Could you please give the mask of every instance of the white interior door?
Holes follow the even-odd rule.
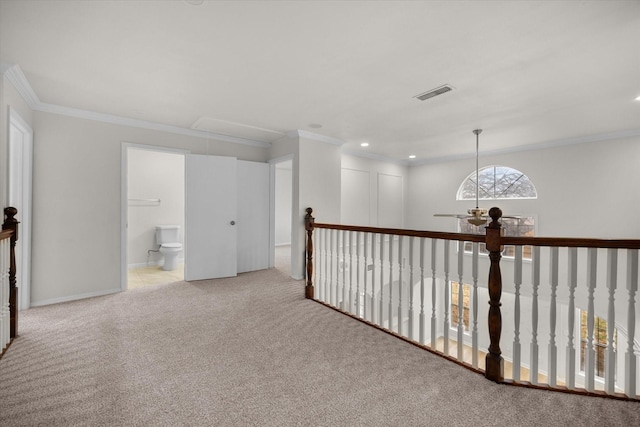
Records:
[[[270,211],[269,207],[270,201],[270,164],[237,160],[238,215],[237,226],[237,265],[238,273],[265,269],[270,267]]]
[[[185,173],[185,280],[190,281],[233,276],[237,276],[237,228],[235,224],[237,220],[237,158],[188,154],[186,158]]]

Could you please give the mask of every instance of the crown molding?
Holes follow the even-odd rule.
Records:
[[[308,139],[333,145],[342,146],[345,142],[345,141],[335,138],[319,134],[313,133],[308,131],[297,129],[298,130],[293,130],[286,133],[286,135],[290,137],[295,138],[295,137]]]
[[[348,155],[355,157],[365,158],[373,160],[385,162],[403,166],[411,166],[413,162],[406,160],[402,160],[396,159],[373,153],[357,150],[343,148],[342,153]]]
[[[59,105],[41,102],[22,71],[19,65],[2,62],[0,68],[9,81],[17,90],[31,109],[37,111],[55,114],[118,125],[140,128],[157,131],[202,138],[253,146],[263,148],[267,148],[272,145],[268,142],[255,140],[210,132],[177,126],[136,119]]]
[[[602,142],[612,140],[636,137],[640,136],[640,129],[630,129],[618,131],[556,140],[554,140],[520,146],[484,151],[479,152],[479,156],[491,156],[522,152],[532,151],[550,148],[556,148],[587,143]],[[411,162],[410,166],[418,166],[450,162],[460,160],[471,158],[475,158],[475,153],[467,153],[463,154],[437,157],[429,159],[419,160]]]
[[[16,89],[20,94],[31,109],[35,109],[41,102],[39,98],[31,86],[19,65],[3,62],[1,67],[3,74]]]
[[[45,103],[41,103],[33,110],[49,113],[102,122],[110,124],[119,125],[182,135],[202,138],[247,145],[263,148],[267,148],[272,145],[267,142],[248,139],[244,138],[181,127],[119,116],[52,104]]]

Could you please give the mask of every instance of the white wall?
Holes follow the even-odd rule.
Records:
[[[244,160],[266,161],[267,150],[250,146],[128,127],[40,112],[35,112],[34,117],[34,179],[32,269],[32,306],[120,291],[121,276],[121,223],[121,142],[151,145],[187,150],[197,154],[207,154],[237,157]]]
[[[275,245],[282,245],[291,244],[291,217],[292,195],[292,161],[288,161],[276,165],[275,174]]]
[[[129,268],[145,266],[148,262],[153,265],[162,262],[162,255],[156,252],[147,252],[151,250],[157,250],[158,246],[155,237],[155,226],[160,225],[169,225],[174,224],[180,226],[180,239],[177,243],[183,243],[184,227],[184,198],[185,160],[184,155],[180,154],[143,149],[129,148],[127,157],[128,165],[128,225],[127,229],[128,241],[128,250],[127,255]],[[159,199],[159,203],[140,200]]]
[[[269,153],[269,159],[276,159],[287,156],[292,156],[292,178],[293,182],[292,205],[292,230],[291,237],[292,251],[291,276],[297,279],[304,278],[305,241],[304,218],[308,207],[314,208],[314,215],[319,222],[336,223],[340,222],[341,164],[340,146],[310,138],[305,132],[303,138],[297,133],[293,132],[288,135],[272,143]]]
[[[535,185],[538,193],[538,200],[480,201],[480,207],[499,206],[505,215],[514,214],[537,214],[536,234],[540,236],[588,237],[601,238],[640,238],[640,223],[637,218],[640,201],[640,137],[572,145],[499,155],[480,156],[480,167],[492,165],[505,165],[515,168],[527,175]],[[436,213],[464,213],[476,203],[468,201],[456,201],[456,194],[459,186],[468,174],[475,170],[475,159],[470,159],[412,167],[409,172],[408,206],[407,227],[430,230],[455,231],[456,224],[454,219],[432,217]]]
[[[297,209],[297,218],[294,217],[294,227],[302,231],[298,237],[299,259],[304,259],[305,238],[304,227],[304,219],[308,206],[314,209],[313,215],[318,222],[338,224],[340,221],[341,167],[341,157],[340,146],[334,145],[305,138],[300,138],[299,169],[299,203]],[[305,263],[300,263],[301,271]],[[295,270],[292,263],[292,275]],[[300,278],[305,276],[301,273]]]

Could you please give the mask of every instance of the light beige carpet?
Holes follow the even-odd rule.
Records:
[[[441,426],[549,426],[553,425],[600,426],[640,426],[640,407],[638,403],[577,396],[494,384],[467,370],[316,303],[303,298],[303,283],[293,281],[280,271],[274,269],[241,275],[237,278],[153,286],[97,298],[37,308],[21,312],[20,336],[0,361],[0,426]]]

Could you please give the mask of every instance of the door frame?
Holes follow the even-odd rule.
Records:
[[[291,211],[291,250],[290,257],[291,277],[296,278],[294,274],[294,259],[293,254],[297,251],[297,247],[293,231],[294,227],[294,221],[296,217],[293,199],[294,201],[295,178],[293,175],[293,170],[295,167],[295,158],[294,154],[289,154],[284,156],[272,159],[267,162],[270,164],[270,222],[269,263],[271,269],[275,266],[275,209],[276,177],[276,164],[291,161],[292,163],[292,185],[291,192],[292,196]]]
[[[17,172],[21,177],[20,181],[16,184],[11,178],[11,172],[7,173],[9,177],[7,189],[9,198],[14,191],[21,202],[19,207],[18,218],[21,222],[18,243],[20,250],[19,259],[20,265],[17,273],[19,290],[18,303],[18,309],[22,310],[30,308],[31,294],[31,247],[32,217],[32,194],[33,172],[33,129],[19,114],[15,109],[9,106],[8,149],[10,163],[13,156],[12,147],[14,143],[20,143],[19,159],[14,159],[15,163],[19,165]],[[23,136],[19,142],[13,141],[11,137],[11,127],[16,127]],[[10,199],[8,203],[13,203]]]
[[[191,151],[182,149],[127,142],[124,140],[121,144],[121,219],[120,223],[121,235],[121,261],[120,265],[121,281],[120,289],[123,291],[127,290],[128,280],[128,229],[127,231],[128,223],[128,151],[130,148],[183,155],[191,154]]]

